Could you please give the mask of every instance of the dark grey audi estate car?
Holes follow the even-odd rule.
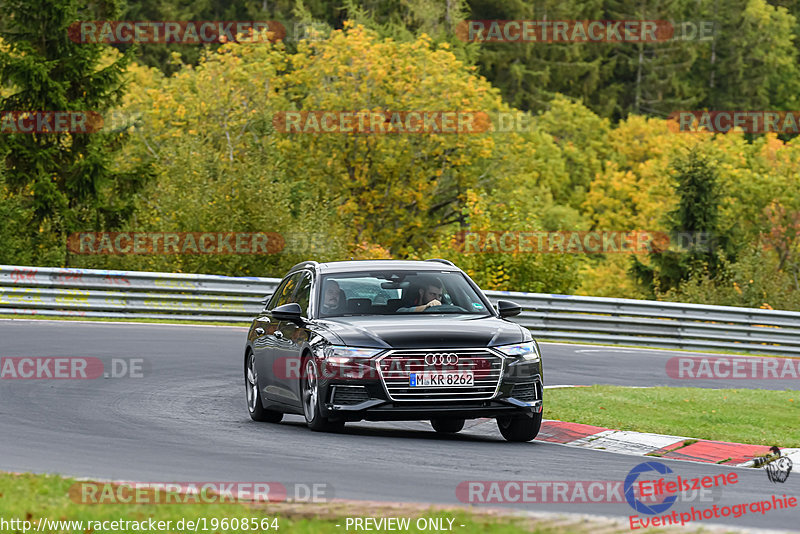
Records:
[[[310,261],[293,266],[249,329],[244,357],[244,376],[249,414],[255,421],[279,422],[285,414],[302,414],[311,430],[330,431],[341,429],[347,421],[372,420],[429,420],[436,432],[453,433],[462,430],[466,419],[495,417],[501,434],[509,441],[532,441],[542,425],[543,377],[540,349],[528,330],[506,319],[521,312],[520,305],[500,299],[495,308],[470,278],[448,260],[419,261],[374,260],[321,263]]]

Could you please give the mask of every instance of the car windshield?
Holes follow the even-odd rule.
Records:
[[[473,288],[462,273],[443,271],[381,271],[375,272],[341,273],[323,276],[318,308],[322,317],[362,315],[405,315],[424,313],[490,315],[486,302]]]

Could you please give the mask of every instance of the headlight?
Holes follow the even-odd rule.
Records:
[[[323,357],[332,363],[348,363],[354,360],[365,359],[370,358],[380,353],[384,349],[360,348],[356,347],[340,346],[331,345],[327,346],[323,349]]]
[[[509,345],[498,346],[494,348],[509,356],[521,357],[525,360],[535,362],[540,360],[540,354],[538,348],[538,346],[535,341]]]

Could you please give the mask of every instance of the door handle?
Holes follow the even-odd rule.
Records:
[[[263,328],[259,327],[258,327],[254,330],[256,334],[260,336],[264,335],[265,331]]]
[[[274,332],[274,336],[279,339],[283,338],[283,334],[281,331],[277,330]]]

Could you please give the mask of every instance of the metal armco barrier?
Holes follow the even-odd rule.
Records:
[[[713,349],[772,354],[800,355],[800,312],[638,300],[512,292],[487,291],[487,295],[493,303],[502,298],[515,301],[523,306],[523,312],[513,320],[529,329],[537,339],[699,350]],[[0,314],[121,318],[181,319],[221,322],[249,322],[263,307],[262,300],[273,292],[279,282],[277,278],[248,277],[9,266],[0,265]]]
[[[221,322],[249,322],[263,307],[262,300],[273,293],[280,279],[267,278],[143,272],[8,266],[0,265],[0,314],[121,318],[178,319]]]

